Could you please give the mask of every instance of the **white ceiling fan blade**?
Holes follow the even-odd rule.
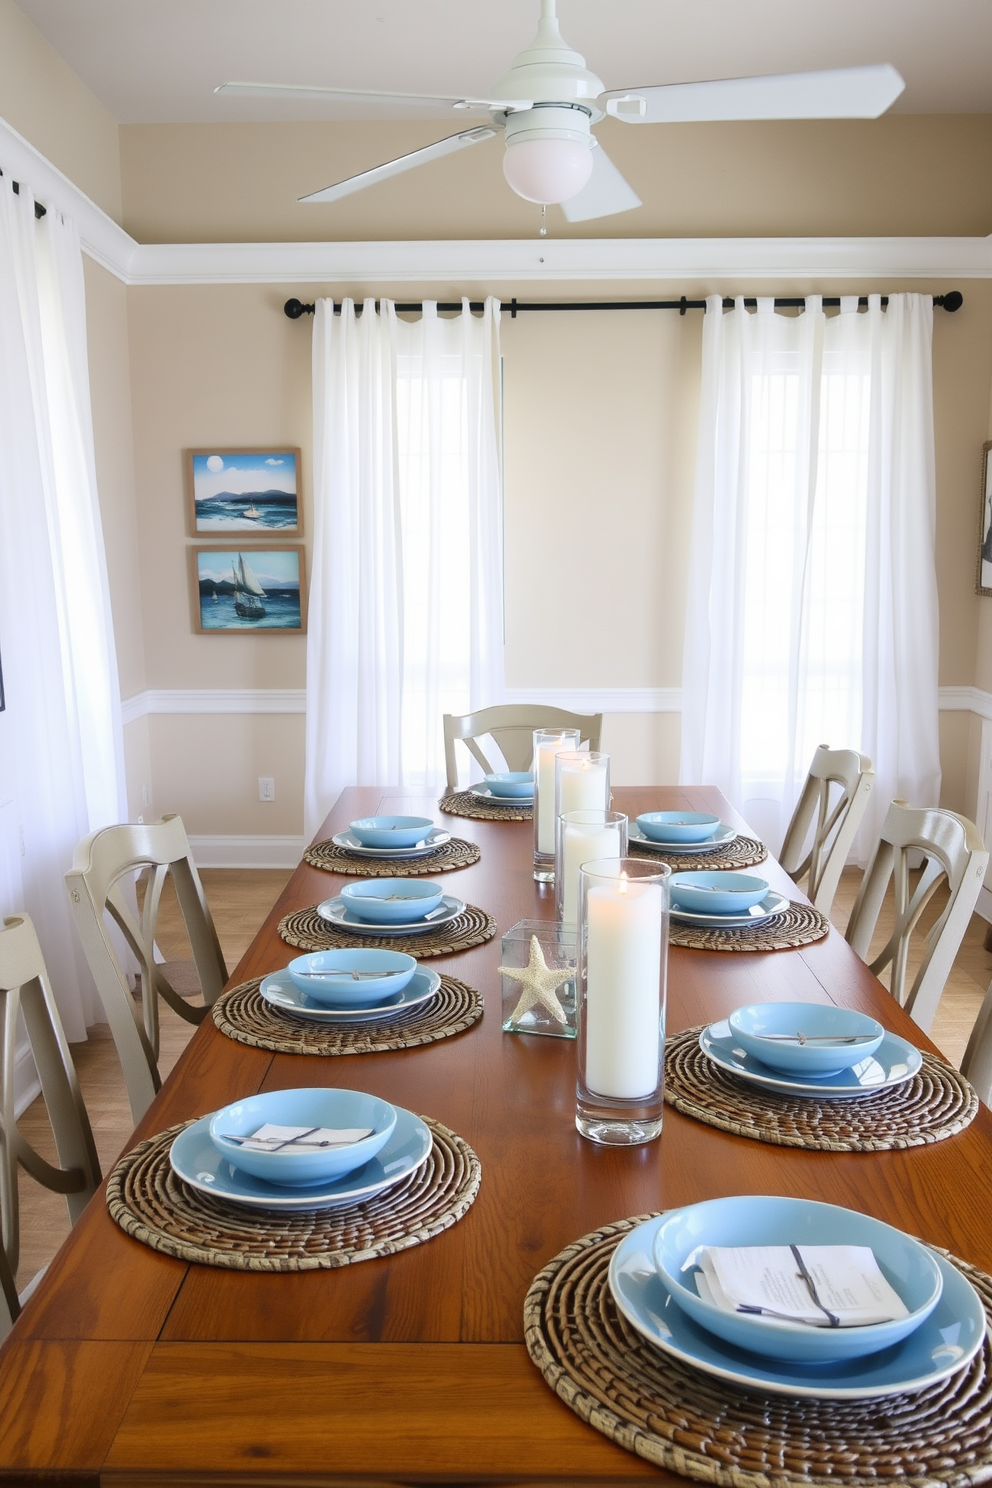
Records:
[[[588,183],[574,196],[561,203],[561,210],[569,222],[579,222],[615,214],[640,206],[642,202],[600,145],[593,148],[593,170]]]
[[[324,189],[298,199],[303,203],[332,202],[384,180],[494,136],[498,132],[494,127],[481,126],[449,137],[334,184]]]
[[[617,90],[601,95],[596,103],[610,115],[628,123],[696,122],[818,118],[875,118],[884,112],[906,87],[897,70],[887,63],[878,65]]]
[[[532,108],[531,100],[492,101],[481,99],[451,96],[406,94],[369,90],[361,91],[309,85],[230,81],[220,85],[214,89],[215,94],[230,96],[276,97],[302,99],[314,99],[349,104],[387,105],[405,108],[418,108],[437,112],[443,108],[469,112],[488,112],[492,110],[514,112]]]

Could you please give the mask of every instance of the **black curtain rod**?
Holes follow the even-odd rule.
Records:
[[[514,298],[500,302],[501,310],[509,312],[511,319],[524,312],[643,310],[677,310],[683,316],[688,310],[705,310],[706,300],[682,297],[674,300],[586,302],[521,302]],[[315,305],[292,298],[284,303],[284,315],[294,320],[315,312]],[[955,290],[933,298],[934,305],[953,313],[963,305],[963,294]],[[807,297],[784,298],[775,297],[774,308],[804,308]],[[422,302],[395,305],[397,312],[416,313],[423,310]],[[460,302],[438,302],[438,311],[456,312],[462,309]],[[841,303],[841,297],[822,297],[822,305],[826,308],[838,308]],[[473,311],[483,311],[484,301],[470,301],[469,308]],[[745,297],[745,306],[752,309],[757,305],[756,297]],[[734,308],[734,298],[723,298],[724,309]],[[866,308],[869,298],[860,295],[858,305]],[[881,296],[881,305],[887,305],[889,296]],[[334,313],[341,313],[336,305]]]

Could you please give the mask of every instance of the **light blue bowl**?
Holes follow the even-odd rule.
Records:
[[[933,1255],[918,1241],[869,1216],[847,1209],[807,1200],[765,1196],[742,1196],[712,1200],[669,1212],[656,1235],[653,1248],[655,1264],[676,1305],[701,1326],[735,1346],[770,1357],[809,1364],[852,1359],[887,1348],[905,1338],[929,1316],[940,1298],[943,1278]],[[807,1245],[851,1244],[870,1247],[884,1275],[910,1311],[907,1318],[855,1328],[826,1328],[785,1322],[744,1314],[727,1314],[697,1295],[694,1270],[682,1271],[683,1263],[700,1245],[734,1247],[792,1244]]]
[[[693,843],[705,841],[713,837],[721,824],[719,817],[703,813],[672,811],[658,811],[640,815],[635,819],[642,832],[651,840],[666,843]]]
[[[767,896],[770,888],[766,880],[755,876],[727,871],[676,872],[669,880],[672,904],[691,912],[706,914],[738,914],[759,903]]]
[[[383,878],[375,880],[363,880],[343,886],[340,896],[350,912],[370,922],[382,924],[394,924],[410,923],[424,917],[439,905],[443,896],[443,889],[438,884],[416,879]]]
[[[856,1011],[831,1005],[797,1002],[783,1002],[746,1006],[731,1012],[728,1021],[735,1040],[750,1054],[773,1069],[800,1075],[819,1075],[836,1074],[871,1056],[881,1044],[885,1030],[875,1019]],[[796,1043],[778,1041],[768,1035],[794,1035],[799,1032],[816,1040],[829,1036],[839,1039],[856,1036],[865,1040],[854,1044],[822,1042]]]
[[[331,1008],[366,1007],[375,1005],[401,991],[411,980],[417,968],[414,956],[388,950],[353,948],[312,953],[295,958],[287,967],[288,975],[295,986],[315,1001]],[[356,971],[362,974],[357,980],[352,973]]]
[[[423,842],[435,824],[428,818],[413,816],[376,816],[357,819],[349,824],[349,829],[363,846],[383,849],[413,847]]]
[[[216,1112],[209,1121],[209,1137],[215,1148],[238,1169],[280,1187],[307,1187],[319,1185],[362,1167],[385,1146],[396,1124],[397,1113],[389,1103],[375,1096],[346,1089],[305,1088],[271,1092],[245,1098]],[[269,1152],[245,1150],[240,1143],[224,1139],[228,1136],[249,1136],[266,1124],[311,1128],[373,1128],[372,1135],[344,1148],[293,1148]]]
[[[485,783],[493,795],[512,798],[531,797],[534,792],[534,777],[532,772],[506,772],[485,775]]]

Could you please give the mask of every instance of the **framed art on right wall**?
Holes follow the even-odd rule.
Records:
[[[982,488],[977,577],[976,591],[981,595],[992,596],[992,461],[989,456],[992,449],[992,440],[983,445],[982,476]]]

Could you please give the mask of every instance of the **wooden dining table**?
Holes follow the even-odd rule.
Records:
[[[773,1194],[827,1200],[883,1219],[992,1271],[992,1118],[984,1105],[968,1128],[947,1140],[906,1150],[838,1153],[780,1147],[726,1133],[667,1108],[660,1140],[626,1150],[596,1146],[574,1128],[575,1043],[502,1032],[499,935],[522,918],[554,919],[553,891],[532,879],[532,824],[438,816],[436,803],[394,790],[355,788],[344,791],[319,836],[330,836],[356,817],[378,812],[430,814],[482,850],[477,865],[442,876],[446,890],[492,913],[499,929],[487,944],[430,962],[484,994],[483,1019],[455,1037],[404,1051],[330,1057],[273,1054],[230,1040],[207,1017],[134,1134],[131,1143],[251,1093],[297,1086],[336,1086],[368,1091],[442,1123],[467,1140],[482,1164],[477,1200],[454,1226],[412,1250],[335,1269],[288,1274],[247,1273],[176,1261],[129,1237],[110,1218],[101,1189],[67,1240],[0,1351],[0,1483],[17,1483],[458,1484],[618,1484],[635,1478],[671,1479],[580,1420],[546,1385],[524,1348],[523,1303],[536,1272],[569,1243],[609,1222],[724,1195]],[[833,928],[824,939],[796,950],[732,953],[672,948],[669,954],[668,1033],[724,1017],[740,1004],[785,999],[831,1002],[869,1013],[925,1050],[934,1048]],[[283,967],[294,953],[277,932],[281,917],[336,893],[344,879],[303,864],[298,868],[232,977],[233,984]],[[704,787],[615,788],[614,806],[630,815],[661,807],[712,811],[743,827],[719,792]],[[798,894],[771,858],[758,870],[775,887]]]

